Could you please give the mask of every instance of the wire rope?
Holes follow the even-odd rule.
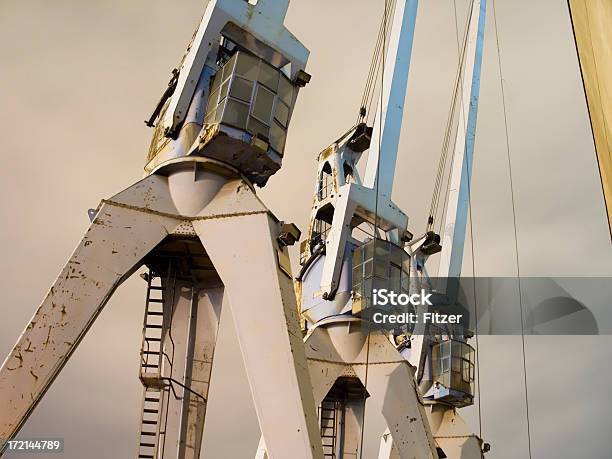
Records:
[[[383,104],[384,92],[383,90],[385,70],[386,43],[388,24],[392,0],[385,0],[384,9],[382,31],[381,77],[380,102],[381,108]],[[363,458],[363,450],[365,427],[366,403],[368,378],[371,331],[368,323],[367,328],[366,355],[365,370],[363,398],[362,427],[361,429],[359,453],[361,459]],[[378,161],[377,165],[375,185],[374,234],[378,234],[378,219],[379,181],[380,161]],[[382,131],[382,123],[379,123],[379,129],[378,144],[379,152],[381,151]],[[376,238],[372,241],[376,245]],[[374,253],[376,253],[376,249],[374,246]],[[383,115],[380,112],[379,116]]]
[[[526,415],[526,423],[529,459],[532,457],[530,420],[528,386],[526,358],[526,349],[525,340],[522,295],[518,238],[515,197],[510,149],[507,111],[503,77],[499,39],[498,24],[497,24],[495,0],[493,0],[493,13],[500,81],[500,85],[503,109],[507,158],[509,175],[509,183],[511,198],[513,223],[514,237],[514,243],[517,271],[517,282],[519,298],[519,303],[521,326],[521,343],[523,372],[524,376],[523,380],[525,397]]]

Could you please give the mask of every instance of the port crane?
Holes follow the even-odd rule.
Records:
[[[480,457],[486,449],[482,440],[470,432],[455,410],[472,402],[474,358],[464,330],[435,335],[423,330],[386,333],[371,329],[366,319],[371,291],[377,281],[411,292],[427,283],[426,258],[442,249],[441,278],[459,277],[476,119],[486,0],[473,0],[464,51],[459,128],[455,147],[444,245],[432,230],[415,239],[408,230],[408,218],[391,199],[416,18],[418,0],[387,1],[384,23],[382,89],[374,127],[360,121],[320,154],[315,197],[307,237],[301,247],[302,268],[298,276],[298,314],[287,248],[301,237],[295,225],[280,222],[254,192],[281,168],[286,135],[298,92],[311,78],[305,71],[309,51],[282,25],[289,0],[212,0],[161,100],[146,123],[155,129],[142,179],[89,212],[92,224],[0,369],[0,438],[13,438],[68,360],[116,288],[141,266],[148,268],[140,373],[143,388],[141,424],[137,458],[199,457],[221,307],[231,308],[262,434],[257,456],[274,458],[355,457],[361,453],[365,403],[375,406],[384,416],[390,429],[382,435],[380,457]],[[443,364],[457,358],[467,379],[455,385],[456,371]],[[363,180],[358,176],[357,162],[370,149]],[[353,232],[370,226],[370,238],[358,239]],[[301,317],[306,333],[303,343],[299,323]]]
[[[155,128],[145,167],[146,177],[107,200],[90,212],[91,225],[0,368],[0,438],[12,439],[58,375],[117,287],[140,267],[148,267],[140,371],[143,388],[141,426],[136,456],[140,458],[199,458],[221,308],[231,308],[242,354],[261,429],[272,456],[281,458],[289,450],[294,458],[321,458],[323,453],[299,324],[287,249],[299,236],[296,226],[280,221],[255,194],[255,186],[263,186],[281,167],[286,135],[298,91],[311,78],[304,70],[310,52],[283,24],[289,0],[213,0],[208,3],[203,18],[169,84],[147,124]]]
[[[490,446],[471,431],[456,409],[473,404],[474,389],[475,351],[467,342],[472,332],[462,326],[437,330],[423,323],[409,329],[380,330],[372,326],[372,294],[375,289],[386,289],[399,293],[415,294],[424,288],[443,294],[449,307],[456,304],[468,214],[471,170],[475,138],[486,12],[486,0],[473,0],[460,56],[453,103],[459,108],[450,177],[442,244],[439,235],[432,230],[434,215],[430,216],[427,233],[415,238],[408,229],[408,216],[391,200],[418,7],[418,0],[386,2],[379,38],[380,56],[373,59],[372,75],[377,75],[376,66],[381,66],[382,81],[374,125],[369,127],[364,121],[368,104],[362,105],[357,123],[318,155],[318,166],[308,232],[300,247],[301,269],[297,278],[297,294],[305,332],[305,344],[315,401],[318,407],[325,458],[362,457],[365,411],[372,408],[385,418],[388,428],[381,438],[379,458],[436,458],[481,458]],[[427,258],[439,252],[441,256],[436,286],[432,287],[426,267]],[[363,178],[359,174],[358,163],[365,151],[369,150]],[[265,443],[262,437],[258,457],[265,457]],[[422,307],[414,313],[427,314],[428,308]]]

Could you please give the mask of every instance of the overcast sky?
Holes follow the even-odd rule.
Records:
[[[201,0],[21,1],[0,1],[0,190],[4,198],[0,203],[2,257],[0,261],[0,355],[8,352],[89,224],[86,211],[139,179],[152,131],[142,123],[154,107],[205,9]],[[612,276],[612,253],[600,183],[566,2],[562,0],[498,0],[496,5],[509,128],[510,154],[514,179],[520,272],[525,276]],[[291,124],[283,168],[259,194],[278,217],[306,229],[314,185],[317,154],[351,125],[356,115],[382,9],[382,0],[293,0],[285,23],[312,52],[308,67],[313,80],[300,94]],[[22,431],[23,436],[64,436],[67,458],[131,457],[136,450],[141,388],[137,373],[145,284],[136,275],[119,289]],[[609,415],[612,347],[610,336],[586,337],[526,337],[526,352],[533,458],[610,458],[612,422]],[[420,4],[393,199],[410,217],[410,228],[415,234],[424,230],[451,92],[457,58],[453,1],[439,0]],[[495,31],[489,3],[472,194],[475,271],[478,276],[516,276],[517,267]],[[526,457],[526,426],[520,337],[483,337],[479,340],[482,384],[481,410],[484,439],[493,445],[489,458],[509,459]],[[206,425],[204,458],[251,457],[260,436],[229,315],[223,315]],[[476,409],[462,411],[475,430],[479,426]],[[466,245],[465,273],[472,274],[471,248]],[[460,24],[465,19],[466,1],[456,0]],[[378,438],[367,438],[366,457],[378,445]]]

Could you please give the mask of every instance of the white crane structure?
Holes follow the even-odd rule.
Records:
[[[273,457],[320,458],[323,454],[304,351],[286,246],[300,237],[296,227],[279,221],[255,194],[254,185],[264,186],[268,178],[280,169],[288,125],[299,88],[308,82],[309,76],[304,70],[310,52],[283,25],[289,0],[211,0],[182,61],[148,123],[157,123],[146,164],[146,177],[102,203],[90,215],[93,222],[0,369],[0,438],[13,439],[79,344],[117,287],[140,267],[148,267],[140,376],[143,385],[142,420],[137,458],[199,458],[221,308],[231,308],[261,430]]]
[[[473,0],[459,76],[461,104],[452,166],[443,248],[439,236],[431,231],[413,240],[408,228],[408,218],[391,200],[417,12],[417,0],[397,0],[393,13],[385,11],[392,19],[387,50],[383,44],[383,73],[380,100],[373,129],[359,123],[320,154],[313,204],[307,238],[301,245],[301,271],[298,277],[298,293],[301,313],[307,333],[305,343],[315,400],[319,409],[325,457],[362,457],[365,408],[374,409],[384,416],[389,428],[381,438],[380,457],[418,457],[480,458],[489,448],[469,428],[457,413],[456,408],[473,404],[474,350],[465,342],[470,332],[459,329],[434,331],[423,323],[410,330],[377,331],[371,324],[372,296],[374,289],[385,289],[412,294],[429,285],[424,264],[430,255],[442,251],[439,277],[445,281],[437,289],[452,296],[453,281],[460,276],[467,219],[470,180],[478,104],[486,5],[486,0]],[[357,161],[369,147],[363,182],[357,171]],[[364,227],[370,230],[363,239]]]
[[[462,60],[459,120],[454,152],[443,244],[432,230],[415,239],[408,230],[408,216],[391,200],[419,0],[396,0],[392,9],[385,8],[381,95],[373,128],[360,122],[320,154],[314,200],[308,231],[300,249],[301,268],[295,288],[287,248],[301,238],[296,226],[279,221],[254,192],[281,168],[288,126],[298,92],[311,78],[304,70],[310,52],[283,25],[290,0],[211,0],[182,60],[147,124],[155,129],[145,167],[146,177],[91,210],[91,225],[0,369],[0,439],[13,439],[69,359],[117,287],[141,267],[148,267],[140,371],[143,389],[141,422],[137,458],[198,458],[203,450],[202,438],[221,309],[230,307],[262,435],[257,458],[362,458],[365,409],[381,412],[389,429],[381,435],[379,458],[481,458],[488,447],[462,420],[456,409],[473,403],[474,351],[467,343],[470,332],[461,328],[433,331],[427,326],[378,330],[371,324],[372,289],[383,288],[411,294],[429,286],[425,264],[429,256],[442,250],[439,277],[459,278],[466,227],[484,34],[486,0],[473,0]],[[363,153],[369,149],[363,182],[356,167]]]

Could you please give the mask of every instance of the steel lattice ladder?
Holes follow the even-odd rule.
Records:
[[[320,430],[324,455],[325,458],[336,458],[337,428],[337,420],[336,416],[338,404],[336,400],[324,399],[319,409],[320,423]]]
[[[174,284],[171,274],[171,266],[169,266],[167,283],[162,283],[162,277],[152,271],[143,276],[147,282],[146,304],[143,325],[143,337],[141,353],[140,379],[144,387],[138,452],[138,458],[145,459],[154,459],[158,457],[158,447],[160,438],[165,435],[162,414],[162,400],[167,391],[162,373],[162,366],[164,358],[168,359],[171,373],[172,361],[164,351],[163,345],[164,321],[164,308],[167,290],[172,291]]]

